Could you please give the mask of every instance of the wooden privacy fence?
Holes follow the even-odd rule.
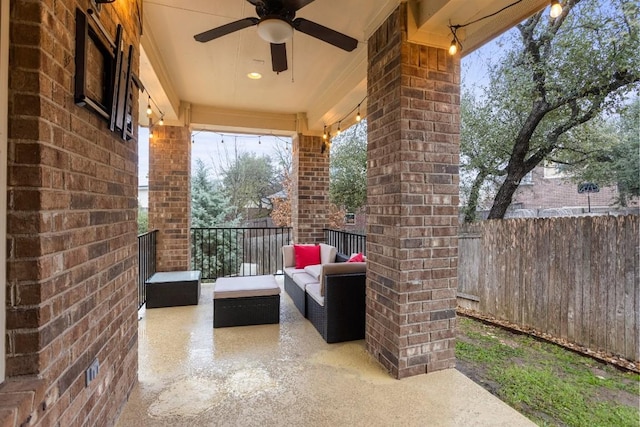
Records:
[[[552,335],[594,350],[604,350],[633,361],[640,360],[640,328],[639,217],[634,215],[622,216],[609,216],[519,219],[488,221],[461,227],[459,245],[459,299],[480,312]]]

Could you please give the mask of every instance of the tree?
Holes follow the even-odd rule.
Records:
[[[236,226],[239,218],[233,216],[233,208],[229,205],[228,200],[224,195],[221,187],[212,180],[209,174],[209,169],[201,159],[196,159],[195,168],[192,178],[191,185],[191,217],[192,227],[200,228],[208,228],[226,226]]]
[[[593,182],[602,187],[607,186],[616,186],[618,190],[616,203],[621,206],[627,206],[629,201],[640,197],[640,98],[636,97],[633,102],[623,107],[619,116],[603,120],[594,121],[595,126],[588,127],[584,139],[588,138],[595,142],[597,146],[595,153],[571,153],[562,159],[563,169],[570,173],[577,183],[586,182]]]
[[[503,218],[523,177],[543,161],[562,157],[562,151],[582,150],[587,142],[572,137],[572,132],[605,111],[614,109],[622,104],[625,97],[640,82],[640,72],[637,56],[639,48],[638,3],[631,0],[615,0],[604,6],[596,0],[567,0],[563,5],[563,13],[557,18],[548,18],[544,10],[517,25],[509,40],[508,49],[500,62],[489,69],[489,82],[484,99],[472,101],[472,105],[479,105],[478,117],[462,116],[461,138],[462,167],[474,180],[469,190],[469,202],[477,201],[479,190],[491,180],[500,180],[488,218]],[[483,132],[488,135],[487,151],[484,151]],[[478,166],[480,157],[489,164],[484,169]],[[468,137],[476,141],[463,141]]]
[[[291,227],[292,223],[290,194],[292,194],[292,182],[290,174],[287,174],[283,177],[282,182],[283,189],[281,192],[280,197],[276,197],[272,200],[273,206],[271,217],[275,226],[282,227]]]
[[[137,219],[138,227],[138,235],[143,234],[148,232],[148,211],[139,207],[138,210],[138,215]]]
[[[291,212],[291,203],[290,196],[293,190],[291,177],[292,169],[292,157],[288,142],[278,138],[274,148],[274,155],[278,171],[278,175],[277,179],[282,189],[278,196],[272,199],[273,208],[271,212],[271,217],[274,225],[281,227],[291,227],[292,223]]]
[[[216,230],[216,228],[229,227],[236,227],[241,218],[234,216],[233,210],[219,185],[209,176],[209,169],[201,159],[197,159],[191,182],[191,219],[194,230],[192,236],[192,257],[195,268],[203,270],[204,277],[217,277],[226,271],[238,271],[239,261],[242,257],[242,248],[233,237],[234,230]]]
[[[367,172],[366,168],[367,152],[367,133],[366,120],[351,127],[333,139],[331,149],[330,174],[329,196],[332,203],[349,211],[353,212],[366,205],[367,197]]]
[[[236,153],[235,159],[227,166],[223,168],[222,174],[225,193],[238,214],[244,209],[254,207],[258,209],[258,217],[267,216],[271,207],[268,196],[280,190],[280,186],[276,179],[276,174],[270,158],[266,156],[258,156],[254,153]]]

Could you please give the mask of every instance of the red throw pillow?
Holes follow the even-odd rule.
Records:
[[[321,263],[320,258],[320,246],[316,245],[294,245],[294,250],[296,269],[302,269],[309,265],[317,265]]]
[[[362,253],[358,253],[353,255],[348,259],[347,263],[348,262],[364,262],[364,257]]]

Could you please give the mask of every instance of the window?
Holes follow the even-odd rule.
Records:
[[[522,178],[521,183],[523,185],[533,185],[533,171],[531,171],[528,173]]]

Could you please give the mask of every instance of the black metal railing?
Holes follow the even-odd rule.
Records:
[[[290,227],[279,227],[257,228],[191,228],[191,259],[192,269],[201,271],[202,280],[214,280],[219,277],[276,274],[282,274],[283,262],[281,251],[282,246],[290,243],[292,235]]]
[[[138,308],[142,307],[146,302],[146,282],[156,271],[156,256],[157,238],[158,230],[154,230],[138,236],[138,264],[139,268],[138,281]]]
[[[354,253],[361,253],[366,255],[366,235],[362,234],[352,233],[340,230],[328,229],[324,229],[324,233],[325,243],[336,247],[338,252],[346,255],[350,255]]]

